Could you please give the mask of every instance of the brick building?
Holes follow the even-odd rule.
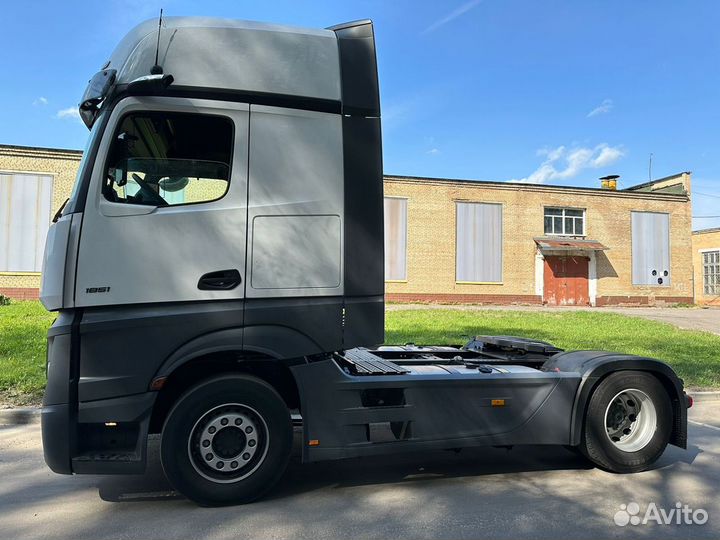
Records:
[[[70,195],[82,155],[81,151],[0,145],[0,294],[19,299],[37,299],[40,282],[40,273],[46,233],[53,215]]]
[[[697,303],[707,305],[720,305],[720,228],[713,228],[693,232],[692,239],[692,245],[695,273],[694,277],[695,285],[695,298]]]
[[[693,267],[691,242],[690,172],[621,190],[599,189],[390,176],[385,178],[386,260],[386,296],[389,301],[437,301],[444,302],[619,305],[650,305],[693,301]]]
[[[693,254],[691,228],[690,173],[683,173],[653,182],[619,190],[389,176],[385,178],[386,259],[386,293],[389,301],[437,301],[446,302],[610,305],[614,304],[649,305],[660,303],[693,302]],[[78,151],[0,145],[0,293],[17,298],[37,298],[45,235],[51,217],[70,194],[82,154]]]

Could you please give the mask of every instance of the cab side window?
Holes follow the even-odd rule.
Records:
[[[115,134],[109,154],[103,188],[103,195],[107,200],[118,203],[160,206],[171,206],[212,201],[224,196],[229,186],[233,141],[233,124],[229,118],[224,117],[184,113],[152,112],[130,113],[123,118]]]

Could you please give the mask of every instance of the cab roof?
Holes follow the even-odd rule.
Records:
[[[117,84],[123,84],[150,74],[156,58],[164,73],[173,75],[173,86],[265,93],[333,100],[341,100],[341,76],[337,34],[333,29],[307,29],[248,21],[205,17],[163,17],[158,48],[158,19],[152,19],[139,24],[126,35],[113,52],[106,68],[117,70]]]

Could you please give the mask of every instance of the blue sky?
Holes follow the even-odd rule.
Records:
[[[713,0],[690,3],[658,0],[616,1],[463,0],[433,1],[259,1],[119,0],[115,1],[3,2],[3,42],[6,49],[0,57],[1,88],[0,143],[82,149],[88,133],[73,112],[89,77],[99,69],[126,31],[138,22],[156,16],[161,6],[168,15],[209,15],[321,28],[357,18],[373,18],[376,27],[383,115],[385,173],[492,180],[520,180],[566,185],[596,186],[599,175],[621,174],[621,187],[648,180],[648,161],[652,152],[654,178],[688,170],[693,171],[695,216],[720,216],[720,34],[717,30],[720,4]],[[694,219],[694,229],[720,226],[720,219]]]

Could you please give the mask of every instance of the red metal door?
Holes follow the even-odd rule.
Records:
[[[585,257],[567,256],[546,256],[544,267],[544,302],[550,305],[589,305],[588,278],[588,265],[589,259]]]

